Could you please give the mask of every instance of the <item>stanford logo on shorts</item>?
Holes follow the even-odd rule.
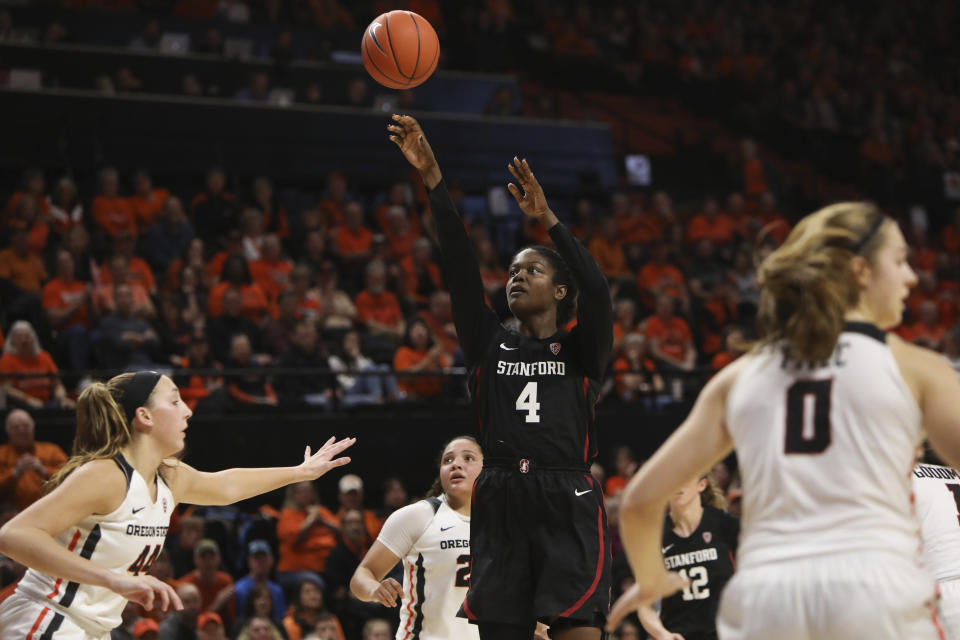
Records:
[[[519,463],[519,468],[520,472],[525,474],[529,472],[530,465],[529,460],[525,459],[521,459]]]
[[[556,356],[559,352],[561,348],[561,344],[559,343],[554,342],[549,345],[550,351]]]
[[[712,540],[712,536],[711,532],[707,531],[702,533],[704,542],[709,544]]]

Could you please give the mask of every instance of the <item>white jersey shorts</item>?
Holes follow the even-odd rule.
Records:
[[[909,640],[945,640],[936,605],[935,581],[908,559],[894,554],[878,553],[862,553],[857,555],[833,554],[764,565],[738,571],[727,585],[721,599],[717,628],[720,640]]]
[[[31,597],[16,592],[0,604],[0,639],[12,638],[30,640],[109,640],[110,635],[90,632],[84,629],[61,611]]]

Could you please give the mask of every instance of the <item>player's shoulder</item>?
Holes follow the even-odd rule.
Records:
[[[419,523],[425,528],[436,514],[437,510],[429,499],[423,499],[412,503],[396,510],[388,516],[386,522],[393,523],[402,523],[409,526]]]
[[[127,474],[115,460],[110,458],[103,458],[86,462],[73,471],[58,487],[59,490],[72,496],[81,494],[93,498],[96,502],[96,513],[106,514],[111,513],[121,506],[126,497],[129,487]]]

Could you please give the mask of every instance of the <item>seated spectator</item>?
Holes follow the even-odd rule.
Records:
[[[485,238],[477,242],[477,257],[480,268],[480,274],[487,297],[492,301],[503,295],[508,278],[507,271],[501,264],[493,244],[489,239]]]
[[[129,199],[119,194],[119,176],[117,170],[112,167],[106,167],[100,171],[100,194],[95,197],[92,202],[92,213],[97,229],[111,238],[115,237],[122,231],[126,231],[133,237],[137,236],[138,230],[136,218],[133,208]]]
[[[113,287],[115,303],[114,311],[102,319],[98,327],[99,337],[96,351],[99,365],[108,368],[148,368],[163,360],[160,350],[160,341],[158,335],[146,321],[134,314],[134,291],[130,284],[121,282]]]
[[[135,238],[126,231],[121,231],[113,238],[113,256],[124,256],[127,261],[127,282],[141,285],[151,296],[156,294],[156,284],[153,273],[147,262],[135,254]],[[111,269],[105,264],[101,269],[100,277],[102,283],[109,285],[113,283]]]
[[[428,327],[422,319],[415,319],[408,327],[403,345],[398,348],[394,357],[394,370],[399,373],[404,372],[438,371],[452,366],[452,359],[446,352],[442,344],[434,344]],[[398,375],[398,386],[412,399],[427,399],[442,396],[445,379],[439,376],[423,376],[411,377]]]
[[[419,312],[418,318],[425,322],[435,343],[442,345],[446,353],[453,359],[459,348],[459,343],[455,327],[453,323],[450,295],[447,291],[438,290],[431,294],[428,308]]]
[[[704,203],[701,213],[693,217],[687,225],[686,234],[688,243],[694,245],[704,238],[709,239],[714,246],[721,247],[733,241],[735,232],[735,226],[733,220],[726,214],[720,212],[716,198],[708,197]]]
[[[187,582],[179,585],[176,590],[183,606],[181,610],[175,611],[160,624],[160,637],[164,640],[198,640],[197,629],[198,618],[202,610],[200,592],[195,584]]]
[[[383,232],[389,247],[389,256],[391,261],[399,262],[411,254],[414,241],[420,237],[419,232],[412,225],[407,211],[398,204],[390,208],[387,218],[387,225]]]
[[[327,407],[331,405],[336,394],[336,379],[329,373],[326,350],[320,342],[315,324],[308,320],[302,320],[296,325],[290,349],[279,361],[280,368],[302,368],[321,369],[325,372],[318,372],[278,375],[276,383],[278,394],[285,404],[319,406]]]
[[[252,279],[247,261],[241,256],[231,255],[224,262],[220,282],[211,291],[209,297],[209,315],[215,317],[220,315],[224,312],[223,301],[224,293],[231,288],[238,288],[242,296],[242,310],[244,315],[254,321],[259,321],[269,309],[268,300],[262,289]]]
[[[198,236],[202,238],[213,246],[227,236],[229,231],[237,228],[239,220],[239,206],[233,194],[226,191],[226,176],[222,169],[216,167],[207,171],[205,191],[195,196],[191,202],[190,211],[191,222]]]
[[[85,227],[77,225],[69,228],[65,233],[63,241],[64,248],[73,256],[76,272],[76,278],[84,282],[92,282],[92,276],[93,270],[96,266],[90,251],[90,237]]]
[[[11,327],[0,358],[0,380],[9,402],[16,406],[33,409],[43,408],[48,406],[61,407],[72,407],[76,405],[67,395],[66,391],[57,374],[58,369],[49,353],[42,349],[35,331],[28,321],[18,320]],[[50,374],[45,376],[21,378],[8,377],[1,374]]]
[[[208,611],[200,614],[197,618],[197,640],[227,640],[227,638],[222,617],[213,612]]]
[[[666,243],[658,242],[652,246],[650,259],[642,268],[637,279],[637,285],[638,291],[644,294],[650,299],[654,300],[665,294],[683,303],[684,308],[689,307],[689,301],[687,296],[685,279],[681,271],[673,264],[668,261],[668,249]]]
[[[302,482],[288,486],[282,511],[277,523],[278,555],[277,580],[288,593],[303,581],[318,581],[318,575],[325,570],[327,558],[334,547],[340,530],[339,522],[333,513],[321,505],[314,486],[309,482]]]
[[[655,361],[648,355],[646,339],[642,334],[631,333],[623,341],[623,355],[617,359],[613,366],[615,383],[619,397],[626,402],[630,402],[642,400],[647,404],[653,406],[664,403],[670,396],[664,396],[665,384],[662,376],[659,372]]]
[[[168,268],[186,251],[188,246],[194,238],[194,231],[186,216],[180,199],[175,196],[169,196],[164,201],[161,211],[155,218],[153,224],[147,227],[145,247],[151,265],[157,273],[167,273]],[[199,267],[203,268],[202,258]]]
[[[287,288],[290,280],[290,275],[294,267],[292,262],[282,256],[282,249],[279,237],[273,234],[264,236],[262,247],[261,257],[249,263],[249,268],[253,281],[258,284],[271,303],[275,302],[280,292]]]
[[[177,364],[186,353],[191,339],[194,334],[193,326],[185,321],[183,317],[181,303],[179,297],[168,293],[160,297],[160,313],[156,323],[156,328],[160,342],[161,353],[165,356],[164,361]]]
[[[616,222],[613,218],[605,218],[600,225],[601,232],[590,241],[588,248],[607,279],[612,281],[618,279],[632,277],[628,267],[623,247],[623,241],[618,232]]]
[[[323,263],[335,258],[332,252],[328,251],[326,238],[322,229],[311,229],[304,231],[302,246],[295,252],[298,257],[298,264],[309,269],[311,273],[318,273],[322,267]]]
[[[637,322],[637,311],[636,304],[630,298],[621,298],[614,303],[613,348],[613,353],[618,354],[622,348],[623,341],[627,336],[635,334],[642,334],[643,330],[643,326]]]
[[[166,201],[171,193],[165,189],[155,189],[150,176],[146,171],[141,169],[135,172],[133,178],[134,195],[130,197],[130,205],[136,218],[138,229],[143,230],[149,229],[160,215],[163,210]]]
[[[283,620],[283,625],[289,640],[303,640],[314,631],[321,618],[330,619],[331,613],[324,607],[324,593],[318,580],[314,576],[312,580],[308,579],[304,580],[297,585],[296,592],[292,605]],[[332,616],[337,631],[336,640],[344,640],[344,635],[339,620]]]
[[[733,287],[733,291],[739,301],[740,315],[748,317],[752,317],[755,313],[759,299],[759,286],[756,280],[756,272],[749,251],[741,249],[734,254],[733,268],[728,273],[729,282]]]
[[[276,393],[266,373],[252,372],[243,374],[234,374],[227,377],[227,392],[232,401],[239,407],[254,405],[265,406],[277,406],[278,402]],[[250,340],[246,334],[235,334],[231,337],[229,354],[225,364],[227,368],[246,369],[259,367],[253,358]]]
[[[355,331],[349,331],[343,335],[340,352],[329,357],[328,361],[331,370],[335,372],[371,372],[367,375],[352,375],[348,373],[338,373],[337,380],[342,391],[341,404],[347,407],[368,404],[380,404],[397,398],[399,394],[396,380],[387,364],[376,364],[361,352],[359,334]],[[381,372],[380,375],[371,373],[375,371]]]
[[[50,222],[53,232],[62,237],[71,228],[82,225],[84,221],[83,213],[84,209],[74,180],[68,176],[64,176],[57,183],[50,201]]]
[[[614,453],[613,462],[615,473],[606,480],[604,491],[606,496],[612,497],[617,495],[625,489],[630,479],[637,470],[639,466],[633,451],[629,446],[620,446],[615,449]]]
[[[223,389],[223,378],[219,375],[199,375],[195,374],[189,376],[188,380],[177,380],[182,400],[189,406],[191,410],[195,410],[200,402],[214,393]],[[179,362],[179,366],[189,369],[221,369],[220,364],[212,358],[208,342],[204,335],[195,333],[190,336],[186,354]]]
[[[232,229],[226,236],[225,243],[223,247],[216,251],[207,263],[204,270],[206,276],[210,278],[210,289],[221,281],[224,265],[227,259],[233,256],[238,256],[246,260],[243,244],[243,236],[239,229]],[[206,252],[209,253],[209,249],[215,245],[217,241],[205,242]]]
[[[371,262],[366,268],[366,288],[356,296],[355,303],[357,310],[357,321],[364,324],[371,335],[381,337],[389,343],[398,344],[404,332],[405,325],[402,313],[396,297],[392,292],[386,290],[386,269],[382,262]]]
[[[336,547],[332,550],[328,559],[325,573],[326,587],[325,598],[332,610],[338,613],[347,627],[346,632],[354,638],[357,629],[370,614],[378,610],[383,611],[382,605],[362,602],[353,597],[349,590],[349,583],[360,562],[368,551],[372,541],[364,525],[364,514],[360,509],[349,508],[342,511],[341,522],[342,536]]]
[[[0,251],[0,297],[7,301],[12,301],[17,297],[27,294],[40,294],[43,284],[47,279],[47,272],[42,259],[38,253],[31,251],[28,245],[28,236],[26,230],[20,229],[13,229],[10,234],[10,246]],[[6,312],[11,312],[7,307]],[[5,302],[5,308],[9,302]]]
[[[346,177],[340,171],[332,171],[327,175],[326,188],[318,206],[320,210],[324,227],[331,229],[343,224],[348,199]]]
[[[361,266],[367,263],[371,259],[373,231],[365,225],[363,208],[356,202],[348,202],[344,208],[343,215],[344,219],[334,230],[332,236],[333,251],[338,258],[340,264],[348,276],[359,271]]]
[[[787,219],[777,211],[776,202],[776,198],[772,192],[768,191],[761,195],[758,214],[763,225],[763,233],[770,237],[777,245],[782,244],[791,230],[791,226]]]
[[[320,300],[319,290],[312,288],[312,279],[310,269],[303,265],[299,265],[290,272],[290,287],[296,301],[298,317],[315,321],[319,321],[325,309]]]
[[[70,369],[81,370],[88,367],[89,332],[92,328],[98,310],[94,304],[91,285],[76,279],[74,260],[70,252],[62,249],[57,252],[56,263],[57,276],[49,281],[44,287],[42,293],[42,302],[49,326],[53,330],[59,352],[64,354],[64,360]]]
[[[357,510],[363,515],[363,523],[370,541],[375,540],[383,524],[379,517],[371,510],[364,507],[364,487],[362,478],[354,474],[348,474],[341,477],[338,483],[338,491],[339,510],[336,515],[339,521],[348,510]]]
[[[146,287],[143,283],[130,275],[128,257],[121,254],[115,254],[108,259],[105,269],[101,269],[101,283],[96,289],[95,293],[97,306],[105,313],[115,312],[118,303],[115,298],[116,285],[123,284],[129,287],[133,302],[132,314],[138,317],[149,319],[156,315],[156,311]]]
[[[128,45],[128,49],[135,51],[155,51],[159,49],[161,38],[161,34],[159,21],[155,18],[149,20],[140,34],[131,39]]]
[[[5,426],[8,442],[0,446],[0,503],[10,503],[21,511],[41,497],[44,482],[65,464],[67,457],[61,448],[54,443],[38,442],[34,439],[35,423],[30,414],[21,409],[12,409],[6,416]]]
[[[251,74],[248,85],[236,92],[235,97],[236,100],[247,102],[265,102],[269,99],[270,87],[270,81],[268,73],[258,71]]]
[[[237,636],[237,640],[285,640],[284,636],[269,617],[261,616],[251,618]]]
[[[234,335],[241,334],[246,335],[254,351],[258,353],[262,352],[263,347],[261,330],[251,319],[243,314],[243,301],[242,292],[237,287],[230,287],[225,290],[222,298],[223,314],[207,321],[207,334],[210,344],[213,358],[221,362],[226,362],[229,357],[231,340]]]
[[[324,261],[316,277],[318,299],[322,310],[322,325],[325,330],[341,331],[351,329],[354,325],[357,315],[357,309],[349,295],[338,286],[338,271],[335,265],[329,261]]]
[[[948,330],[939,320],[938,306],[936,302],[927,300],[920,304],[917,321],[911,324],[909,328],[912,342],[936,351],[941,349],[944,336]]]
[[[281,623],[287,606],[281,586],[269,579],[274,565],[274,559],[269,544],[263,540],[254,540],[249,543],[247,560],[249,573],[235,582],[236,609],[248,618],[257,615],[265,615]],[[264,592],[268,600],[269,608],[265,607],[262,601]]]
[[[696,361],[697,353],[692,340],[692,335],[686,321],[675,314],[675,307],[676,301],[669,295],[664,294],[657,299],[656,314],[648,319],[645,331],[645,336],[649,341],[652,357],[670,370],[677,370],[688,371],[692,370]]]
[[[688,255],[684,269],[684,274],[688,284],[690,293],[696,304],[703,304],[709,298],[716,283],[726,280],[728,267],[718,259],[715,243],[709,237],[700,237],[693,245],[692,255]]]
[[[13,212],[6,220],[6,226],[10,229],[20,229],[27,232],[27,244],[30,251],[39,255],[44,253],[50,234],[50,226],[47,220],[48,216],[43,215],[36,199],[32,195],[26,194],[18,200]]]
[[[220,570],[221,560],[219,545],[212,539],[203,539],[198,542],[194,550],[194,560],[195,570],[180,578],[181,584],[194,584],[200,592],[201,600],[201,611],[211,611],[221,616],[226,627],[232,626],[235,612],[234,591],[234,582],[230,575]]]
[[[400,265],[403,275],[404,287],[403,291],[409,308],[425,308],[431,295],[435,292],[442,289],[442,280],[439,267],[431,258],[431,244],[429,239],[420,237],[413,242],[411,253],[400,261]]]
[[[203,291],[209,291],[217,280],[222,269],[222,263],[215,272],[211,271],[204,258],[205,246],[204,241],[198,237],[193,237],[176,258],[166,268],[162,289],[166,291],[176,291],[181,287],[180,276],[184,268],[192,268],[200,275],[199,284]],[[206,306],[204,306],[204,314],[206,311]]]
[[[391,640],[393,637],[391,624],[387,620],[380,618],[375,618],[366,621],[363,627],[362,632],[361,640]]]
[[[289,234],[287,215],[286,211],[276,198],[272,183],[269,178],[261,176],[254,180],[252,189],[253,205],[259,209],[263,216],[263,227],[267,233],[276,235],[280,239],[286,238]]]
[[[724,349],[716,354],[712,357],[711,366],[713,372],[717,372],[735,360],[745,352],[745,343],[743,333],[740,328],[733,326],[725,327],[724,334]]]
[[[290,350],[292,338],[296,327],[302,320],[302,314],[298,308],[297,294],[292,289],[280,293],[271,318],[268,322],[263,332],[264,340],[264,345],[271,355],[281,359]]]
[[[180,520],[176,533],[168,542],[167,548],[170,552],[170,557],[175,576],[183,576],[194,569],[194,552],[199,541],[204,538],[204,519],[195,515],[184,515]]]
[[[262,247],[265,236],[263,221],[263,214],[258,210],[251,207],[243,210],[240,217],[241,239],[244,257],[250,262],[258,260],[262,257]]]
[[[332,613],[328,611],[323,611],[316,616],[316,623],[311,634],[304,637],[304,640],[344,640],[345,636],[341,630],[341,626],[338,618]]]
[[[24,170],[22,181],[22,188],[14,192],[7,202],[5,212],[6,216],[10,216],[15,212],[20,200],[26,196],[32,197],[40,208],[42,216],[45,217],[49,214],[49,208],[48,201],[45,190],[46,186],[43,170],[36,167],[31,167]],[[0,215],[0,220],[4,217]]]

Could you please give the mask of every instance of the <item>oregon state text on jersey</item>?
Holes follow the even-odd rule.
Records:
[[[121,505],[110,514],[90,516],[58,537],[58,541],[71,551],[115,573],[145,574],[162,549],[175,503],[172,493],[158,472],[156,500],[151,499],[151,493],[145,481],[121,455],[114,459],[125,473],[127,480],[127,493]],[[65,615],[94,634],[106,634],[121,623],[121,613],[126,603],[123,597],[105,588],[71,582],[30,569],[17,585],[16,593],[30,598]]]
[[[939,581],[951,581],[960,580],[960,473],[950,467],[928,464],[917,464],[913,471],[913,486],[915,510],[920,524],[924,563],[931,574]]]

